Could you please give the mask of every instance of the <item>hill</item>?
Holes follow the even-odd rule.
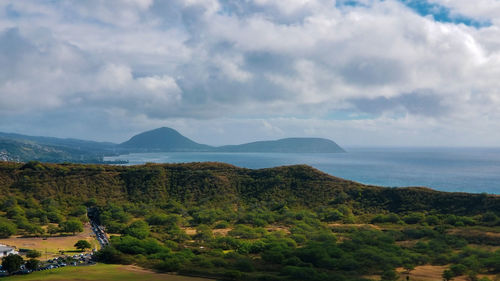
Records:
[[[82,150],[63,146],[47,145],[25,140],[7,139],[0,137],[0,161],[13,161],[24,162],[34,160],[46,162],[63,162],[86,163],[91,162],[95,163],[102,162],[102,156]]]
[[[422,266],[448,266],[449,276],[456,277],[466,274],[474,281],[478,274],[491,276],[500,273],[500,238],[500,197],[483,194],[449,193],[422,188],[386,188],[364,185],[328,175],[308,166],[300,165],[254,170],[219,163],[153,164],[126,167],[101,165],[22,163],[0,163],[0,239],[15,235],[28,236],[69,235],[90,218],[104,227],[111,236],[111,244],[94,254],[97,260],[104,263],[135,264],[158,271],[209,277],[219,280],[340,281],[397,280],[400,276],[393,270],[404,267],[409,270]],[[441,272],[437,272],[432,280],[440,279]]]
[[[376,209],[395,212],[436,210],[440,212],[473,215],[488,211],[500,212],[500,197],[491,195],[441,192],[425,188],[388,188],[365,185],[332,176],[306,165],[297,165],[255,170],[236,167],[228,164],[218,163],[152,164],[125,167],[121,166],[66,164],[43,164],[35,162],[23,163],[0,163],[0,194],[7,195],[11,192],[40,199],[55,197],[65,197],[80,201],[95,198],[103,202],[110,200],[114,202],[153,202],[160,203],[173,200],[189,205],[202,205],[235,204],[244,206],[255,203],[264,204],[269,207],[285,205],[312,208],[337,202],[356,202],[356,206],[364,210]]]
[[[33,136],[11,133],[6,133],[0,132],[0,138],[5,139],[19,141],[27,141],[41,145],[55,146],[57,147],[70,148],[75,150],[79,150],[88,153],[106,153],[113,150],[116,144],[109,142],[100,142],[85,140],[70,138],[60,138],[40,136]]]
[[[273,141],[260,141],[237,145],[230,145],[218,147],[214,150],[221,152],[262,152],[267,153],[271,152],[276,153],[333,153],[346,152],[334,142],[330,140],[321,138],[286,138]]]
[[[150,131],[144,132],[134,136],[127,141],[120,144],[119,147],[126,149],[133,152],[184,152],[203,151],[207,151],[212,148],[210,146],[197,143],[182,135],[174,129],[166,127],[162,127]]]
[[[120,149],[128,150],[132,152],[196,152],[200,151],[211,152],[237,152],[288,153],[330,153],[345,152],[341,147],[331,140],[319,138],[288,138],[272,141],[261,141],[237,145],[230,145],[215,147],[197,143],[182,135],[174,129],[163,127],[157,129],[145,132],[134,136],[129,140],[119,145]]]

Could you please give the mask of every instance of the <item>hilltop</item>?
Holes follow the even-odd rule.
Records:
[[[182,135],[174,129],[166,127],[163,127],[138,134],[127,141],[120,144],[119,147],[128,150],[136,152],[152,152],[156,151],[167,152],[182,152],[207,151],[213,149],[210,146],[197,143]]]

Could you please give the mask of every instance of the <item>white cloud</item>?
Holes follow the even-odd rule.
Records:
[[[451,9],[451,13],[491,21],[491,26],[477,28],[459,24],[438,22],[429,17],[422,17],[396,0],[383,1],[369,0],[358,6],[336,7],[332,1],[312,0],[271,1],[267,0],[242,1],[190,0],[155,1],[151,0],[95,1],[78,2],[2,1],[0,6],[0,114],[5,121],[0,121],[1,131],[13,127],[9,122],[24,114],[38,114],[41,119],[64,115],[68,106],[83,112],[100,112],[108,117],[103,125],[117,130],[115,136],[128,131],[111,119],[115,117],[139,130],[163,124],[175,125],[197,134],[190,126],[207,129],[206,122],[221,123],[213,129],[237,141],[262,135],[268,138],[335,130],[344,143],[356,142],[376,133],[378,143],[411,140],[423,143],[446,144],[450,139],[455,143],[467,143],[465,135],[476,129],[483,137],[476,144],[489,144],[500,141],[500,136],[491,132],[498,131],[500,98],[500,29],[498,0],[464,1],[431,0]],[[33,126],[25,121],[16,125],[27,133]],[[242,123],[253,129],[241,131]],[[67,122],[77,122],[68,113]],[[242,134],[236,138],[231,129]],[[348,120],[356,117],[364,120]]]
[[[467,16],[481,20],[488,20],[497,21],[500,10],[500,2],[496,0],[478,0],[474,1],[462,0],[430,0],[428,2],[440,4],[452,10],[452,16],[459,16],[457,15]]]

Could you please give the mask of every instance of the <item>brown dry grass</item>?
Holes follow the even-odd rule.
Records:
[[[225,236],[229,233],[228,232],[232,230],[232,228],[223,228],[221,229],[213,229],[212,232],[214,235]],[[195,235],[196,233],[196,228],[190,227],[181,227],[181,229],[183,229],[187,235]]]
[[[232,230],[232,228],[222,228],[220,229],[213,229],[212,231],[214,235],[219,236],[227,236],[228,232]]]
[[[0,244],[12,246],[18,249],[33,249],[42,252],[42,259],[52,258],[58,256],[60,250],[67,251],[75,251],[74,244],[79,240],[88,240],[94,248],[98,248],[98,244],[92,231],[89,224],[84,224],[84,231],[73,236],[51,237],[50,236],[45,239],[41,237],[33,237],[26,238],[15,236],[5,239],[0,239]]]
[[[284,233],[289,234],[291,233],[288,227],[284,226],[274,225],[272,225],[270,226],[264,228],[269,232],[280,231],[286,232]]]
[[[436,281],[443,280],[442,275],[443,271],[447,269],[450,266],[439,266],[426,265],[420,266],[415,267],[415,269],[410,272],[409,276],[411,281]],[[401,279],[406,281],[406,276],[408,275],[403,268],[397,268],[397,272],[401,274]],[[495,275],[488,275],[480,274],[478,278],[487,277],[491,279],[491,280],[495,280]],[[453,279],[455,281],[466,281],[466,276],[460,276]]]
[[[280,231],[286,232],[284,233],[290,234],[290,230],[287,227],[283,226],[272,225],[264,228],[269,232]],[[229,231],[230,231],[234,228],[223,228],[219,229],[213,229],[212,232],[215,236],[227,236]],[[196,228],[190,227],[181,227],[181,229],[183,229],[187,235],[195,235],[196,233]]]
[[[363,227],[367,227],[376,229],[380,230],[382,229],[380,226],[372,224],[353,224],[335,223],[329,223],[328,226],[331,227],[356,227],[360,228]]]
[[[195,235],[196,233],[196,229],[192,227],[181,227],[182,231],[183,229],[187,235]]]
[[[489,228],[479,229],[467,227],[461,227],[459,228],[457,227],[452,229],[448,232],[451,234],[455,234],[471,236],[479,236],[477,235],[489,237],[498,238],[500,237],[500,231],[498,227],[493,228]]]

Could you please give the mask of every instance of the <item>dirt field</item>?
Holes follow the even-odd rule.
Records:
[[[217,235],[226,236],[228,232],[232,230],[232,228],[224,228],[222,229],[213,229],[212,231],[214,235]],[[190,227],[180,227],[187,233],[185,234],[191,235],[195,235],[196,233],[196,228]]]
[[[89,224],[84,225],[84,231],[74,236],[53,237],[41,238],[24,238],[16,236],[11,237],[7,239],[0,239],[0,244],[2,244],[16,247],[18,249],[34,249],[42,252],[42,260],[51,258],[59,255],[59,250],[68,251],[75,251],[74,244],[79,240],[85,240],[89,241],[94,248],[99,248],[98,243],[95,238]]]
[[[448,268],[448,266],[435,266],[427,265],[425,266],[417,266],[414,270],[410,272],[409,276],[411,281],[429,281],[442,280],[442,274],[444,270]],[[406,276],[408,275],[403,268],[398,268],[397,271],[401,274],[402,280],[406,280]],[[466,276],[460,276],[453,279],[455,281],[466,281]],[[491,280],[495,280],[495,275],[479,275],[480,279],[485,276],[491,279]]]

